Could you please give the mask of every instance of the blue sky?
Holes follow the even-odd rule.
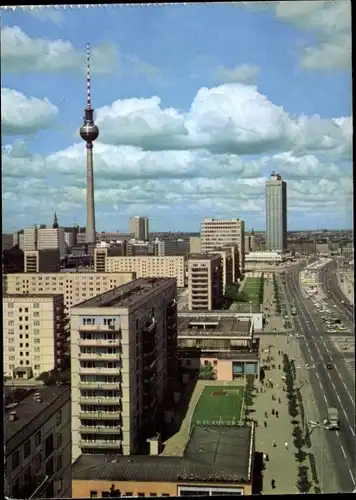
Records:
[[[351,227],[352,220],[350,6],[348,2],[302,2],[276,2],[267,6],[235,4],[97,7],[93,8],[15,10],[3,13],[2,45],[3,227],[8,231],[38,223],[50,223],[55,209],[62,225],[85,224],[85,146],[78,136],[86,97],[84,66],[86,41],[90,42],[92,53],[92,98],[100,133],[94,147],[97,230],[127,230],[127,219],[132,215],[149,216],[152,230],[197,231],[203,217],[244,218],[248,229],[264,229],[264,181],[274,168],[288,181],[288,225],[290,229]]]

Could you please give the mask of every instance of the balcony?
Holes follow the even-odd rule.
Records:
[[[121,327],[118,325],[80,325],[78,328],[79,331],[88,332],[103,332],[120,331]]]
[[[96,427],[89,426],[85,426],[81,425],[78,430],[82,433],[88,433],[93,434],[91,433],[97,434],[95,433],[102,434],[118,434],[122,437],[122,427],[120,426],[111,427],[105,426],[94,426]]]
[[[79,411],[78,415],[80,419],[85,419],[102,420],[100,419],[107,420],[116,420],[121,419],[121,412],[119,411],[111,412],[95,411],[97,412],[90,411],[87,412],[83,411]]]
[[[80,440],[79,443],[79,447],[82,448],[108,448],[117,449],[121,447],[122,446],[122,442],[121,440],[115,441],[90,441]]]
[[[86,360],[90,361],[91,360],[114,360],[112,361],[120,360],[121,356],[120,352],[112,354],[106,353],[79,353],[78,356],[79,359],[84,361]]]
[[[96,374],[101,375],[99,374],[106,375],[121,375],[121,367],[113,368],[94,367],[90,368],[79,367],[79,371],[77,372],[81,375],[83,375],[90,374],[88,375]]]
[[[114,397],[102,397],[98,396],[92,397],[87,397],[79,396],[78,400],[80,404],[104,405],[118,405],[122,402],[120,401],[122,396]]]
[[[78,388],[82,390],[109,390],[113,389],[116,390],[121,389],[121,385],[122,383],[121,381],[119,382],[106,383],[104,382],[79,382],[78,384]]]
[[[79,346],[84,347],[88,346],[89,347],[108,347],[121,346],[121,340],[119,339],[79,339],[78,344]]]

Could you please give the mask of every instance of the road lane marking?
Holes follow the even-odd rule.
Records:
[[[352,472],[350,468],[348,466],[348,470],[352,481],[355,486],[356,484],[355,479]]]
[[[326,403],[328,403],[327,399],[325,394],[323,394],[323,397]]]
[[[347,456],[343,447],[341,443],[340,445],[341,449],[345,459],[346,457],[347,459]]]

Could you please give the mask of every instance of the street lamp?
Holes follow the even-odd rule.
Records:
[[[249,301],[250,316],[252,316],[252,301]]]

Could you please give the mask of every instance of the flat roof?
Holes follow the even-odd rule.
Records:
[[[153,292],[165,287],[168,284],[176,283],[176,278],[161,278],[153,277],[151,278],[140,278],[110,290],[71,307],[72,311],[78,308],[105,307],[128,307],[133,305],[137,301],[141,300],[144,296],[148,296]]]
[[[196,481],[214,483],[241,483],[250,481],[250,453],[253,434],[251,427],[202,427],[198,426],[193,429],[183,457],[159,455],[155,456],[149,455],[111,456],[111,461],[103,455],[81,455],[72,466],[72,480],[90,480],[156,482],[188,482]]]
[[[221,257],[220,256],[219,254],[209,253],[192,253],[194,254],[189,254],[188,259],[189,260],[212,260],[216,258],[217,256]]]
[[[10,440],[26,426],[37,419],[44,411],[53,407],[55,412],[54,402],[68,391],[68,400],[70,397],[70,389],[67,387],[59,387],[55,386],[53,387],[20,388],[14,389],[7,387],[4,388],[5,393],[5,418],[4,429],[5,443]],[[12,421],[9,420],[9,412],[16,411],[16,420]],[[34,396],[37,392],[43,400],[41,403],[35,401]]]
[[[234,316],[208,317],[210,316],[202,317],[192,317],[178,316],[178,335],[187,335],[195,337],[204,336],[248,336],[250,331],[250,320],[240,320]]]
[[[52,294],[48,293],[44,294],[40,293],[42,294],[6,294],[2,297],[5,299],[9,299],[11,301],[18,299],[24,300],[31,299],[35,299],[39,302],[44,299],[49,299],[57,297],[63,297],[63,294],[55,293]]]
[[[240,349],[236,349],[228,351],[219,351],[205,350],[204,347],[196,348],[182,347],[178,344],[177,354],[178,358],[200,358],[202,357],[207,358],[227,360],[242,361],[249,361],[257,363],[260,359],[258,349],[251,351]]]

